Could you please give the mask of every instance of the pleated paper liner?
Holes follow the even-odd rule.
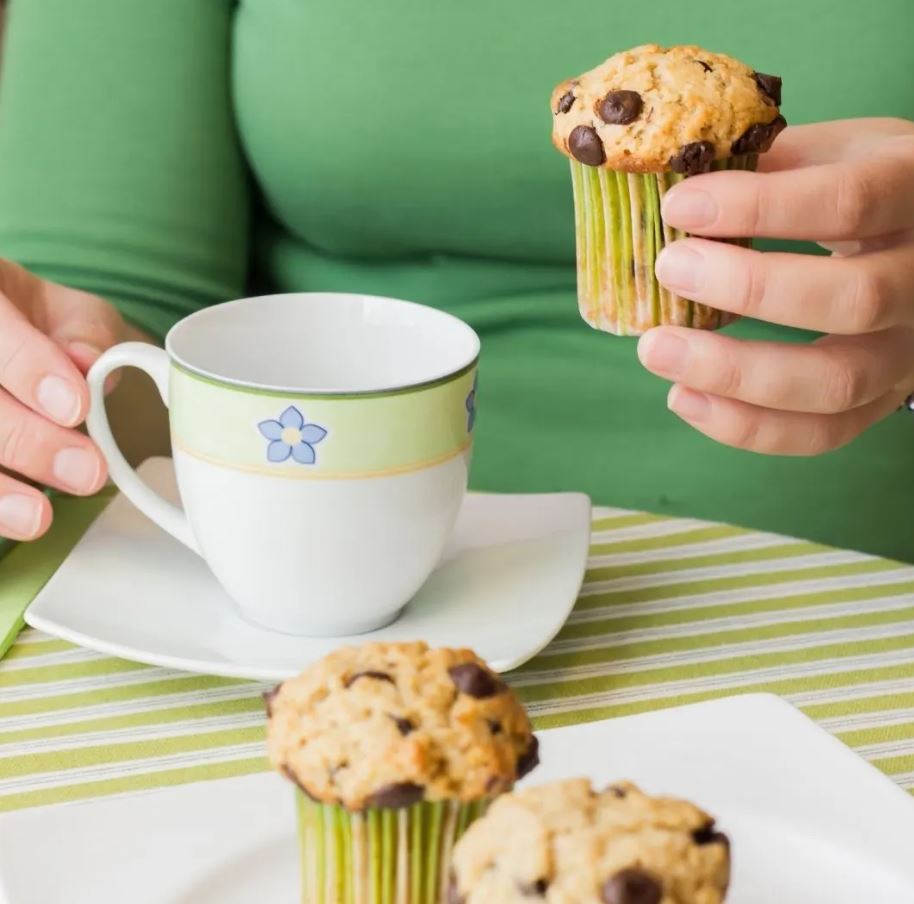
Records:
[[[573,159],[571,165],[575,210],[578,297],[582,318],[594,328],[619,335],[641,335],[653,326],[669,324],[712,330],[736,320],[736,316],[681,297],[661,286],[654,275],[654,262],[664,246],[688,234],[665,225],[660,214],[661,200],[665,192],[685,177],[675,173],[629,173],[587,166]],[[756,170],[757,154],[749,154],[714,161],[713,169]],[[750,239],[734,239],[727,242],[749,247]]]
[[[445,899],[453,846],[472,821],[482,815],[488,805],[487,800],[464,804],[456,802],[424,802],[400,809],[368,809],[352,813],[343,807],[316,803],[297,790],[297,804],[302,863],[302,901],[306,904],[438,904]]]

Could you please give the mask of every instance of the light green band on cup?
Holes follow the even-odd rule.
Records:
[[[465,804],[454,802],[421,803],[402,809],[371,809],[352,813],[341,807],[316,803],[298,791],[296,795],[301,852],[302,899],[305,904],[438,904],[445,899],[452,850],[456,842],[472,821],[482,815],[488,804],[486,800]]]
[[[172,365],[170,377],[170,407],[173,446],[184,453],[224,467],[296,479],[348,479],[388,476],[432,467],[466,452],[470,448],[475,408],[476,365],[446,379],[412,389],[365,395],[302,395],[269,391],[250,391],[246,387],[217,382]]]

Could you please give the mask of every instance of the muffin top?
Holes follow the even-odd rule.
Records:
[[[496,800],[485,817],[473,824],[455,848],[449,904],[587,904],[719,904],[724,900],[729,880],[729,841],[714,829],[714,820],[689,802],[646,795],[632,784],[620,783],[600,792],[593,791],[588,780],[574,779],[512,793]]]
[[[694,46],[661,47],[651,43],[617,54],[581,76],[561,82],[552,92],[553,142],[561,152],[585,164],[630,172],[659,172],[671,170],[689,175],[707,171],[715,159],[767,150],[787,122],[780,116],[781,78],[756,72],[733,58]]]
[[[315,800],[357,810],[367,807],[402,807],[421,801],[457,800],[468,803],[506,791],[537,764],[537,743],[524,709],[513,692],[471,650],[431,649],[423,642],[409,643],[371,643],[360,647],[340,649],[265,695],[268,713],[268,750],[272,764]]]

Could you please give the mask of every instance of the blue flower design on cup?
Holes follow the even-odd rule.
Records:
[[[313,465],[317,461],[314,446],[324,440],[329,431],[317,424],[307,423],[301,412],[294,406],[290,406],[283,411],[278,420],[265,420],[258,424],[259,431],[269,442],[267,449],[267,460],[272,463],[281,463],[290,458],[301,465]]]
[[[476,401],[478,381],[478,373],[474,378],[474,382],[472,388],[465,401],[465,405],[467,412],[467,431],[471,433],[474,427],[476,416]]]

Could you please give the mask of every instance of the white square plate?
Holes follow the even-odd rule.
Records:
[[[536,782],[587,774],[599,785],[630,777],[648,791],[690,798],[714,814],[733,844],[734,872],[728,904],[912,904],[914,900],[914,799],[784,701],[770,695],[748,695],[632,717],[541,732],[542,764],[527,781]],[[278,904],[300,900],[292,793],[287,783],[271,773],[173,788],[127,797],[25,811],[0,817],[0,903],[13,904]]]
[[[584,577],[591,531],[589,498],[575,493],[508,495],[468,493],[442,562],[397,620],[385,628],[357,637],[303,638],[265,630],[245,622],[202,559],[147,519],[124,496],[117,496],[93,524],[26,612],[26,622],[39,630],[104,653],[154,665],[209,674],[263,680],[284,680],[337,648],[352,643],[424,639],[432,646],[471,647],[497,671],[513,669],[543,649],[561,628],[574,605]],[[171,460],[162,458],[147,460],[138,471],[153,488],[176,503],[178,498]]]

